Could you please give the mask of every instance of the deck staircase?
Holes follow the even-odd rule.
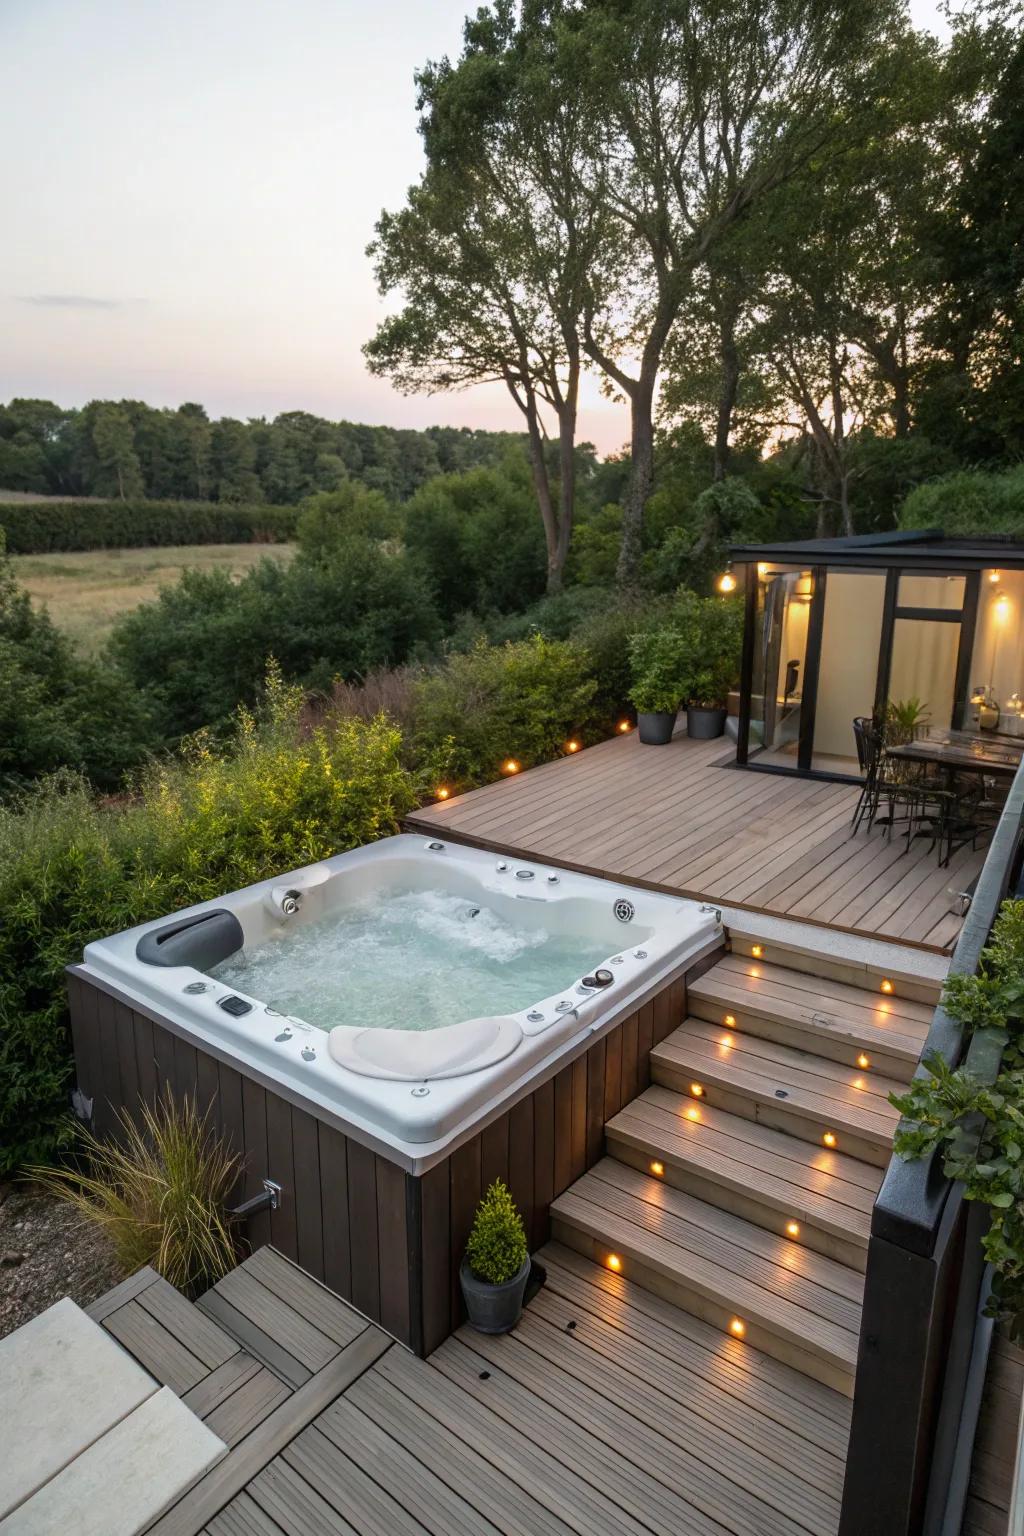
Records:
[[[852,1397],[871,1212],[898,1118],[888,1100],[913,1074],[936,1000],[936,984],[851,966],[823,955],[734,937],[731,951],[688,990],[688,1017],[651,1053],[651,1085],[605,1126],[605,1157],[553,1203],[553,1237],[688,1312]]]

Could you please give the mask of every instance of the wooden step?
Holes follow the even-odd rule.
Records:
[[[910,1082],[932,1020],[933,1009],[927,1004],[814,976],[763,960],[753,960],[733,953],[726,956],[687,989],[690,1013],[711,1022],[806,1050],[853,1067],[868,1065],[902,1082]]]
[[[853,1395],[863,1278],[858,1272],[607,1157],[555,1201],[552,1210],[553,1238],[620,1273],[688,1312],[847,1395]]]
[[[888,1100],[889,1093],[903,1091],[904,1085],[873,1070],[862,1071],[821,1056],[733,1030],[690,1016],[650,1053],[652,1081],[688,1096],[696,1084],[700,1094],[694,1105],[706,1104],[885,1168],[899,1116]]]
[[[804,942],[791,938],[767,937],[757,930],[754,921],[740,925],[739,914],[729,920],[729,943],[732,953],[745,958],[762,959],[814,977],[831,979],[870,992],[878,992],[883,981],[891,982],[896,996],[935,1007],[940,999],[943,982],[940,972],[948,961],[939,956],[922,956],[909,951],[901,958],[897,950],[884,962],[863,960],[829,952],[823,945],[823,939],[834,940],[835,933],[828,931]]]
[[[605,1126],[608,1154],[636,1169],[813,1250],[862,1272],[865,1266],[872,1208],[882,1177],[879,1168],[703,1103],[698,1106],[692,1097],[655,1085],[629,1104]],[[699,1118],[688,1117],[694,1108]]]

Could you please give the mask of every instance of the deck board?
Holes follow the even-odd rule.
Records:
[[[202,1373],[184,1401],[230,1442],[228,1454],[154,1524],[154,1536],[530,1536],[591,1536],[598,1530],[633,1536],[833,1536],[837,1526],[850,1408],[840,1394],[554,1244],[541,1252],[549,1277],[513,1334],[489,1339],[464,1326],[425,1362],[409,1354],[275,1250],[260,1250],[195,1306],[165,1293],[154,1275],[119,1289],[110,1308],[98,1303],[106,1328],[128,1312],[127,1348],[150,1347],[150,1327],[196,1349],[183,1363],[162,1338],[160,1360],[172,1372]],[[778,1284],[833,1317],[846,1319],[851,1304],[830,1263],[808,1253],[798,1273]],[[294,1366],[304,1355],[303,1380],[281,1380],[247,1346],[252,1335],[263,1341],[281,1330],[281,1351]],[[755,1234],[735,1260],[746,1268],[770,1268],[772,1239]],[[720,1213],[710,1244],[728,1246],[736,1223]],[[681,1223],[687,1198],[667,1192]],[[630,1180],[630,1171],[609,1169],[608,1178]]]
[[[945,870],[925,838],[907,850],[901,836],[887,841],[881,829],[849,831],[858,792],[855,786],[736,769],[726,742],[691,742],[681,732],[664,748],[643,748],[634,733],[412,813],[405,822],[409,828],[604,877],[942,952],[953,948],[962,919],[950,911],[950,889],[964,889],[980,871],[985,850],[960,849]]]

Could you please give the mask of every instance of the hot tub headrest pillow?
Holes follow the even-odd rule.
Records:
[[[503,1059],[514,1051],[523,1038],[523,1032],[514,1018],[505,1015],[465,1020],[453,1025],[426,1031],[415,1031],[395,1029],[337,1027],[330,1032],[328,1046],[330,1054],[337,1063],[361,1075],[405,1081],[453,1077],[480,1070]]]

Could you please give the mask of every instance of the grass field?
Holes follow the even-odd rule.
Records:
[[[123,613],[156,596],[160,587],[173,583],[185,567],[227,569],[233,576],[242,574],[261,559],[290,560],[293,546],[259,543],[70,552],[12,557],[16,578],[29,591],[36,606],[46,605],[54,622],[71,637],[84,654],[93,655],[103,646],[116,619]]]

